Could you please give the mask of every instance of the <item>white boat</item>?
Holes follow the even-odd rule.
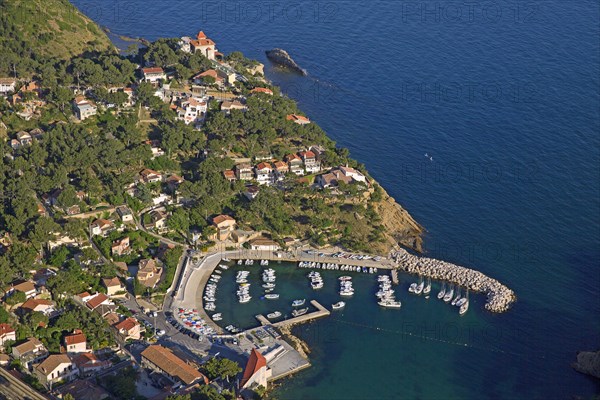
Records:
[[[228,258],[222,258],[222,261],[226,262],[230,262],[230,259]]]
[[[238,299],[239,303],[243,303],[241,304],[248,303],[251,299],[252,298],[251,296],[246,294],[247,295],[240,295]]]
[[[415,293],[416,289],[418,284],[416,283],[411,283],[411,285],[409,287],[408,291],[411,293]]]
[[[450,286],[450,290],[446,292],[446,293],[443,299],[446,303],[450,302],[452,300],[454,293],[454,287],[452,286]]]
[[[273,288],[276,286],[274,283],[265,283],[261,286],[266,289]]]
[[[464,297],[460,299],[456,302],[455,306],[460,307],[465,303],[467,302],[467,298],[465,297]]]
[[[332,304],[332,308],[333,310],[337,310],[341,309],[345,307],[345,302],[342,301]]]
[[[279,298],[279,294],[278,294],[270,293],[272,294],[267,294],[266,293],[265,298],[270,300],[274,299],[278,299]]]
[[[468,299],[465,303],[460,306],[459,313],[460,315],[464,315],[468,310],[469,306],[469,302]]]
[[[240,265],[244,264],[242,263],[244,262],[240,259],[241,260],[238,260],[237,264]]]
[[[340,290],[339,294],[342,296],[353,296],[354,292],[354,290],[352,289],[342,289],[344,290]]]
[[[440,291],[437,296],[438,299],[442,299],[444,297],[446,289],[445,287],[445,283],[442,283],[442,287]]]
[[[460,291],[460,287],[459,287],[457,292],[456,295],[451,302],[451,305],[454,306],[455,306],[458,301],[460,300],[461,296]]]
[[[215,313],[212,317],[213,321],[221,321],[222,319],[222,317],[220,313],[216,314]]]
[[[400,301],[388,300],[382,300],[378,302],[379,305],[386,308],[401,308],[401,303]]]
[[[272,288],[267,288],[269,289],[265,289],[264,291],[266,294],[269,293],[271,293],[276,289]]]
[[[341,281],[351,281],[352,279],[352,277],[348,276],[342,276],[338,278]]]
[[[425,283],[422,279],[416,288],[414,292],[415,294],[420,295],[423,291]]]
[[[224,270],[227,270],[229,267],[228,266],[224,264],[220,264],[219,267]]]
[[[423,294],[426,295],[430,293],[431,289],[431,280],[432,279],[428,278],[428,281],[426,285],[423,290]]]
[[[304,299],[300,299],[302,300],[294,300],[292,303],[292,307],[296,307],[304,305],[306,300]]]
[[[281,317],[281,312],[277,311],[267,314],[267,318],[269,319],[273,319]]]
[[[306,314],[308,310],[308,308],[302,308],[304,309],[293,310],[291,314],[292,314],[293,317],[297,317]]]
[[[322,281],[318,282],[311,282],[311,288],[315,290],[323,288],[324,285]]]

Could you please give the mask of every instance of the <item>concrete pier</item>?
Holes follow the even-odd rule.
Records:
[[[262,315],[256,315],[257,320],[263,325],[271,325],[277,327],[291,326],[292,325],[309,321],[313,319],[329,316],[331,314],[330,311],[315,300],[311,300],[310,304],[316,308],[317,308],[317,311],[281,321],[273,323],[268,320],[267,318]]]

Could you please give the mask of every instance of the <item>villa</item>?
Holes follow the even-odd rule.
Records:
[[[302,159],[296,154],[291,154],[287,156],[286,155],[286,160],[289,166],[289,171],[295,174],[300,176],[305,174],[303,173],[305,173]]]
[[[254,94],[258,94],[260,93],[270,95],[272,96],[273,95],[273,91],[267,88],[258,87],[251,90],[250,93]]]
[[[64,343],[65,349],[68,354],[74,354],[83,353],[89,351],[87,347],[87,340],[85,334],[79,329],[75,329],[72,334],[66,335],[64,338]]]
[[[90,225],[92,236],[96,235],[105,236],[116,228],[112,221],[104,219],[97,219]]]
[[[203,31],[200,31],[197,35],[195,40],[189,40],[189,46],[190,52],[195,52],[200,51],[204,56],[210,60],[215,60],[217,53],[216,46],[215,42],[210,39],[205,35]]]
[[[122,222],[132,222],[133,220],[133,215],[131,211],[125,206],[120,206],[116,208],[116,211]]]
[[[320,168],[320,163],[317,161],[315,153],[309,150],[310,151],[304,151],[299,154],[303,161],[304,165],[305,168],[308,173],[315,173],[320,171],[321,167]]]
[[[212,224],[217,228],[217,232],[215,235],[215,239],[222,241],[229,239],[231,233],[234,229],[236,224],[236,220],[228,215],[218,215],[212,219]]]
[[[51,387],[53,383],[61,381],[70,381],[76,377],[79,371],[75,367],[75,365],[66,354],[55,354],[51,355],[39,364],[34,367],[34,375],[38,378],[39,382],[47,387]]]
[[[162,267],[160,267],[155,259],[144,259],[140,260],[138,268],[137,277],[138,281],[144,286],[148,288],[154,288],[160,279],[162,272]]]
[[[82,96],[79,96],[74,99],[73,104],[73,109],[76,116],[80,121],[82,121],[88,118],[97,114],[97,109],[96,105]]]
[[[126,289],[119,279],[118,277],[115,277],[111,279],[106,278],[102,279],[102,283],[105,288],[106,288],[108,297],[109,296],[115,296],[121,293],[124,293]]]
[[[221,111],[226,112],[224,113],[228,114],[233,110],[237,110],[246,111],[247,107],[242,103],[238,100],[233,100],[235,101],[223,101],[221,104]]]
[[[299,115],[295,114],[291,114],[286,116],[286,120],[291,121],[297,124],[302,125],[310,124],[310,120],[306,117]]]
[[[31,298],[21,305],[19,309],[22,314],[29,314],[35,312],[39,312],[47,316],[51,315],[55,310],[55,304],[50,300],[41,299],[37,299]]]
[[[26,370],[30,370],[32,365],[40,362],[46,358],[49,354],[47,350],[43,344],[36,338],[30,338],[26,341],[18,345],[12,347],[12,357],[17,360],[19,360],[21,364]]]
[[[129,237],[124,237],[124,238],[113,241],[111,248],[111,254],[121,256],[127,254],[131,251]]]
[[[260,237],[262,238],[257,238],[251,241],[250,242],[250,247],[252,250],[267,251],[276,251],[280,249],[280,247],[278,243],[270,239],[264,238]]]
[[[141,333],[142,331],[140,323],[134,317],[129,317],[120,322],[116,323],[114,327],[119,335],[124,341],[129,340],[139,340],[141,337]]]
[[[254,185],[249,185],[251,186],[246,186],[243,193],[246,198],[251,201],[255,199],[258,195],[259,193],[259,189],[258,187]]]
[[[149,169],[145,169],[140,172],[140,176],[143,182],[148,183],[152,183],[161,182],[163,178],[162,174],[156,171]]]
[[[3,323],[1,324],[0,325],[0,347],[4,347],[4,344],[9,341],[16,341],[16,333],[15,329],[10,326],[9,324]]]
[[[260,162],[255,168],[256,180],[259,185],[271,185],[273,182],[273,169],[270,164],[265,162]]]
[[[163,69],[159,67],[152,67],[148,68],[141,68],[142,76],[141,81],[149,83],[156,87],[162,81],[167,81],[167,76]]]
[[[198,85],[205,85],[214,83],[220,87],[224,85],[225,80],[215,69],[210,69],[196,75],[192,78],[194,83]]]
[[[254,176],[253,173],[252,167],[251,165],[247,163],[242,163],[244,164],[239,164],[235,166],[235,170],[236,176],[238,180],[252,180]]]
[[[0,96],[4,96],[5,97],[10,93],[15,91],[17,80],[13,78],[0,78]]]
[[[186,125],[192,124],[196,124],[200,123],[204,120],[207,109],[207,102],[202,100],[198,100],[192,97],[185,101],[181,102],[181,106],[177,108],[177,114],[179,119],[183,120]]]

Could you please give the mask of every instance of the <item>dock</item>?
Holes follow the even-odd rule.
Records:
[[[392,269],[394,270],[391,270],[391,276],[392,282],[393,284],[398,285],[399,283],[398,271],[396,269]]]
[[[275,323],[271,323],[267,318],[262,315],[256,315],[257,320],[263,325],[271,325],[275,327],[280,327],[289,326],[309,321],[315,319],[328,316],[332,313],[331,312],[315,300],[311,300],[310,304],[316,308],[317,308],[317,311],[281,321]]]

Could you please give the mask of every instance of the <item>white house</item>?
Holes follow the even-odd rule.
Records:
[[[203,31],[200,31],[197,35],[196,40],[190,40],[189,43],[190,47],[190,51],[195,52],[199,51],[206,57],[210,60],[215,60],[217,52],[215,42],[210,39],[205,35]]]
[[[194,98],[190,98],[185,101],[181,102],[181,106],[177,110],[178,118],[184,121],[184,123],[188,125],[193,123],[194,124],[200,123],[203,121],[207,111],[207,102],[203,100],[198,100]]]
[[[7,96],[9,92],[10,93],[15,91],[15,87],[17,82],[16,79],[12,78],[0,78],[0,96]]]
[[[142,68],[141,73],[142,71],[142,77],[141,81],[150,83],[156,87],[160,81],[166,81],[167,77],[165,72],[162,68],[158,67],[151,67],[149,68]]]
[[[259,185],[268,185],[272,184],[274,180],[273,169],[270,164],[265,162],[260,162],[255,168],[256,179]]]
[[[250,242],[250,246],[252,250],[271,251],[276,251],[280,249],[280,247],[278,243],[266,238],[258,238],[256,239],[255,239]]]
[[[82,121],[92,116],[97,114],[97,107],[90,101],[86,99],[82,96],[79,96],[74,99],[73,105],[73,109],[78,119]]]
[[[9,324],[3,323],[1,324],[0,325],[0,347],[3,347],[6,342],[11,341],[16,341],[16,331]]]
[[[43,384],[47,387],[51,387],[53,383],[61,381],[70,381],[78,375],[78,370],[67,354],[53,354],[34,367],[34,374],[42,384]]]

